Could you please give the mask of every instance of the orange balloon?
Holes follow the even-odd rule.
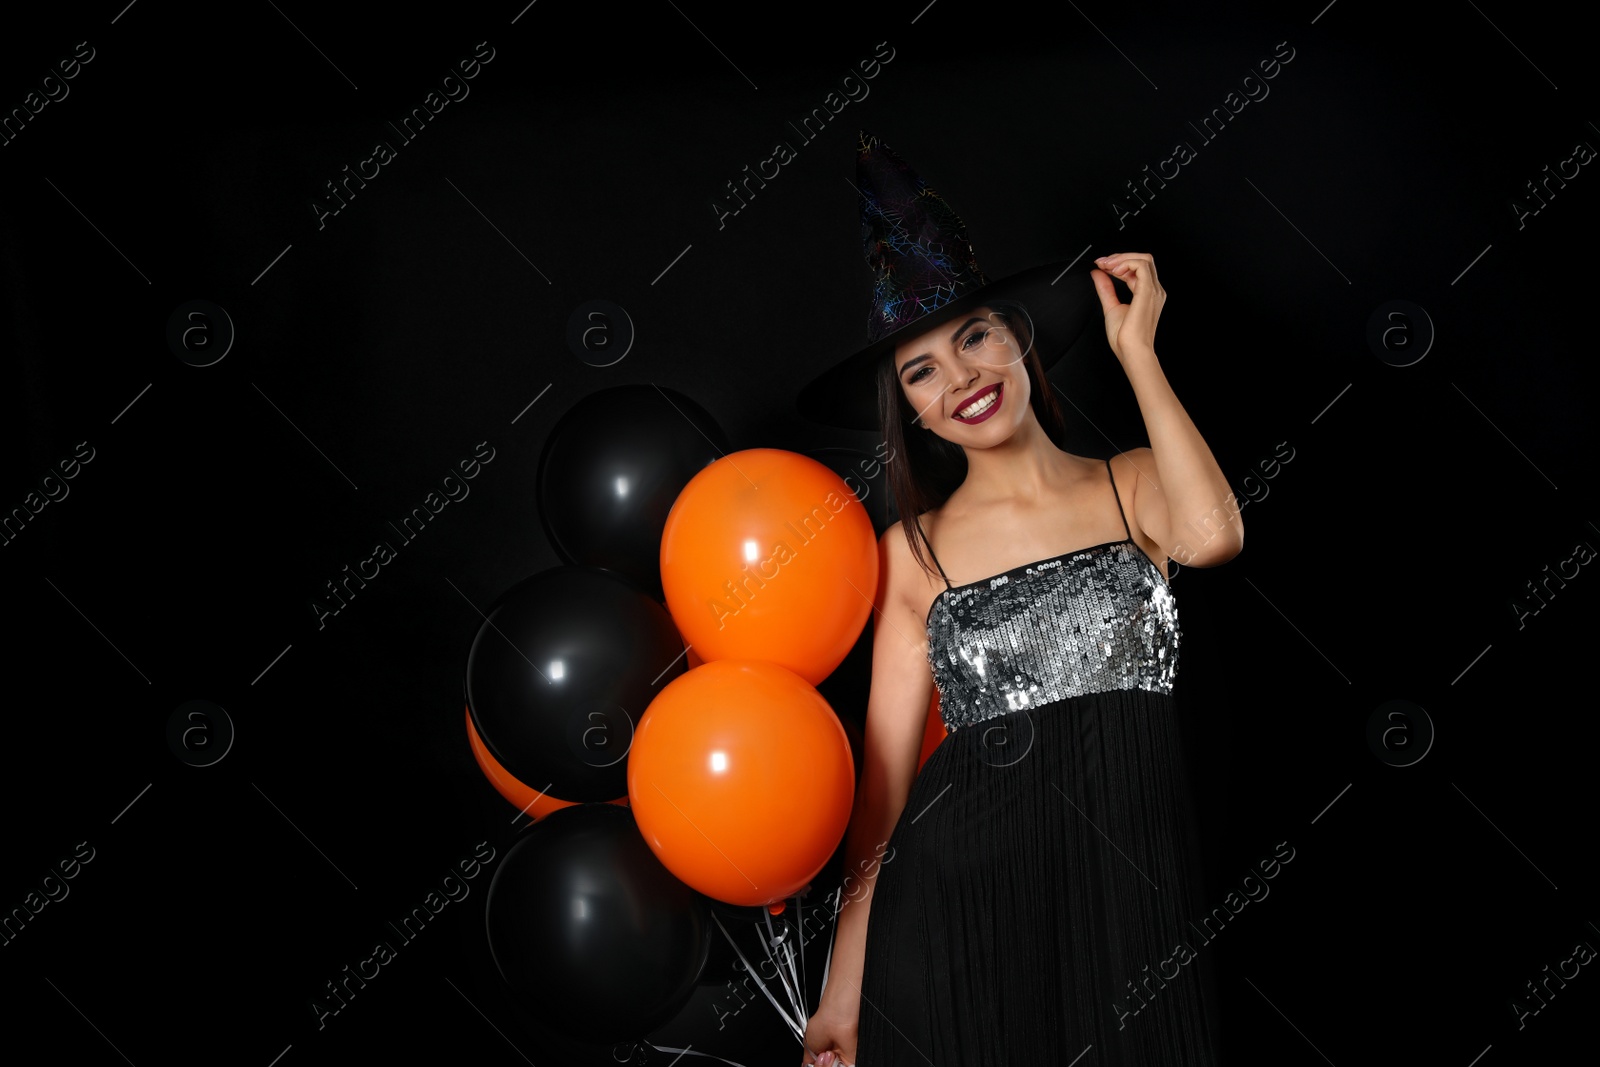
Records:
[[[476,731],[468,709],[466,719],[469,744],[480,769],[498,792],[519,810],[531,816],[536,822],[552,812],[579,802],[563,800],[537,790],[520,781],[502,766],[489,751]],[[627,806],[627,795],[607,802]]]
[[[778,903],[807,886],[834,854],[849,825],[855,784],[855,768],[845,730],[824,697],[795,673],[769,662],[727,659],[711,661],[674,679],[659,692],[641,718],[627,758],[628,793],[638,827],[655,855],[677,878],[709,897],[737,905],[764,906]]]
[[[660,568],[666,604],[682,637],[705,660],[766,660],[789,669],[814,686],[826,679],[851,650],[871,613],[878,577],[877,537],[865,508],[839,475],[816,460],[789,451],[762,448],[736,452],[708,464],[687,483],[670,510],[661,539]]]
[[[689,647],[686,654],[686,663],[688,668],[692,669],[701,665],[705,662],[694,650],[692,647]]]
[[[940,713],[940,695],[936,685],[933,691],[925,727],[925,734],[918,765],[919,772],[926,761],[948,734]]]

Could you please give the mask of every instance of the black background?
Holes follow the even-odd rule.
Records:
[[[1520,1028],[1511,1002],[1582,943],[1600,944],[1593,873],[1591,564],[1519,623],[1513,601],[1600,532],[1594,501],[1590,238],[1600,193],[1587,165],[1519,227],[1513,199],[1582,141],[1598,144],[1590,39],[1548,11],[1503,4],[1163,5],[758,5],[512,3],[339,9],[112,1],[8,20],[0,42],[0,106],[9,112],[85,39],[96,55],[0,154],[6,436],[0,504],[9,514],[83,440],[95,458],[0,551],[8,631],[2,909],[8,912],[83,840],[96,858],[0,952],[9,1045],[80,1063],[149,1063],[590,1062],[521,1015],[487,963],[481,920],[487,877],[320,1030],[308,1003],[479,842],[509,848],[514,810],[479,775],[462,733],[461,671],[484,604],[521,577],[558,563],[534,508],[534,470],[548,430],[577,399],[615,384],[654,383],[695,397],[741,448],[874,450],[876,436],[821,428],[792,410],[800,386],[863,341],[867,291],[851,177],[857,127],[874,130],[914,164],[967,221],[982,264],[994,276],[1053,258],[1151,251],[1169,295],[1156,345],[1167,377],[1246,506],[1247,550],[1224,567],[1176,573],[1184,630],[1181,682],[1215,902],[1284,840],[1296,857],[1219,940],[1229,1063],[1546,1063],[1571,1040],[1592,1048],[1598,979],[1586,968]],[[483,440],[496,451],[471,490],[320,630],[310,603]],[[203,769],[178,762],[163,732],[174,707],[197,697],[225,706],[238,732],[226,760]],[[221,304],[238,332],[225,360],[200,369],[176,359],[164,336],[172,310],[194,298]],[[597,369],[567,348],[568,316],[591,298],[620,303],[638,331],[627,358]],[[1368,716],[1391,698],[1425,707],[1437,736],[1416,765],[1389,767],[1366,744]],[[1425,308],[1437,336],[1421,362],[1393,367],[1365,339],[1374,308],[1400,298]],[[738,1064],[799,1063],[799,1048],[758,1000],[716,1052]],[[1144,443],[1130,390],[1082,413],[1075,451],[1099,457]],[[411,145],[387,130],[483,40],[495,56]],[[813,142],[799,144],[788,128],[886,40],[895,56]],[[1190,129],[1286,40],[1294,56],[1211,144]],[[1120,230],[1110,203],[1182,138],[1198,155]],[[382,138],[398,156],[320,229],[310,203]],[[798,156],[720,228],[712,200],[782,139]],[[865,713],[859,657],[824,690],[846,719]],[[814,1005],[825,939],[807,950]]]

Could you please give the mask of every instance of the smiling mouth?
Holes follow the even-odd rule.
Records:
[[[984,421],[998,410],[1002,401],[1002,387],[998,383],[983,390],[957,413],[951,416],[954,420],[969,424],[974,424]]]

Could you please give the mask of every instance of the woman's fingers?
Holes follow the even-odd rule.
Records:
[[[1149,253],[1117,253],[1097,258],[1095,263],[1105,265],[1115,265],[1131,259],[1143,260],[1153,266],[1153,255]]]
[[[1094,259],[1096,269],[1091,274],[1105,314],[1109,339],[1114,353],[1121,359],[1124,344],[1153,342],[1155,324],[1166,295],[1158,280],[1153,256],[1147,253],[1116,253]],[[1132,294],[1131,302],[1124,305],[1114,291],[1113,279],[1121,279]]]
[[[1153,255],[1148,253],[1116,253],[1094,259],[1094,264],[1107,273],[1119,277],[1134,277],[1156,279],[1156,269]]]
[[[1129,306],[1136,314],[1149,314],[1164,303],[1166,295],[1156,275],[1153,257],[1143,253],[1119,253],[1097,259],[1096,263],[1101,271],[1113,278],[1120,278],[1132,293],[1132,300]],[[1102,306],[1107,305],[1107,295],[1101,291]],[[1101,289],[1101,283],[1096,279],[1097,290]],[[1114,295],[1109,299],[1121,303]],[[1109,282],[1103,288],[1111,289]]]
[[[1147,253],[1119,253],[1097,258],[1095,262],[1100,268],[1112,276],[1121,279],[1129,287],[1130,292],[1137,293],[1141,283],[1148,280],[1152,287],[1159,288],[1154,265],[1153,256]]]
[[[1123,306],[1106,271],[1102,269],[1091,272],[1091,278],[1102,306],[1103,313],[1108,315],[1112,313],[1112,309]]]

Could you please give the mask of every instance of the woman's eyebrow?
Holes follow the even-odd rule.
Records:
[[[970,325],[983,321],[982,317],[973,316],[968,319],[958,328],[954,332],[951,336],[952,344]]]

